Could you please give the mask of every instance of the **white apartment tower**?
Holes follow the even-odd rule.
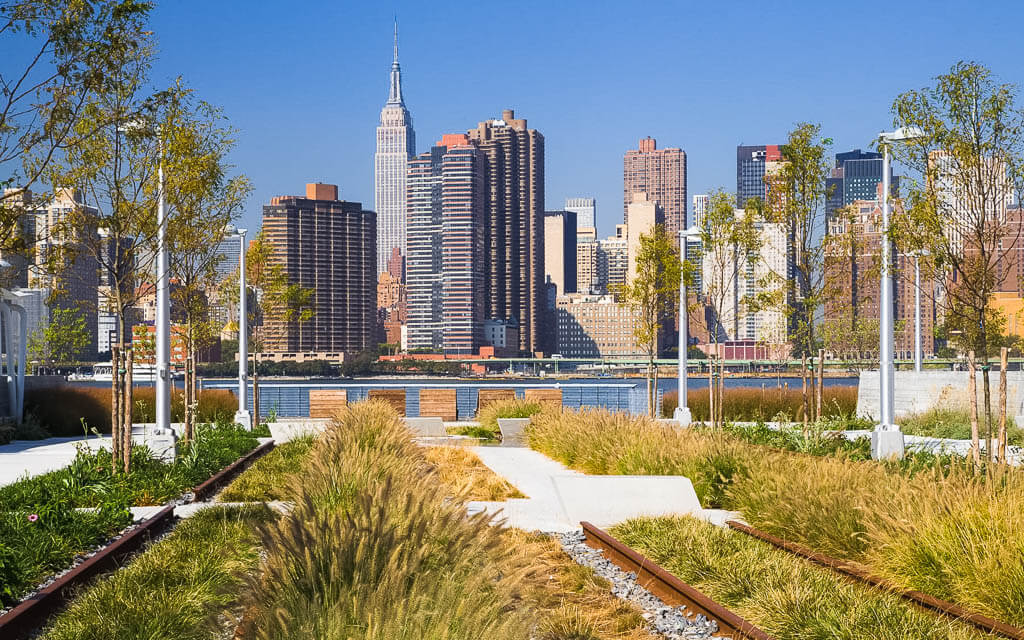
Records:
[[[396,246],[405,257],[406,253],[406,178],[409,159],[415,155],[415,135],[411,116],[404,103],[401,85],[401,73],[398,58],[398,35],[396,22],[394,36],[394,57],[390,73],[389,97],[381,112],[376,138],[375,169],[375,208],[377,215],[377,273],[387,271],[387,262]]]

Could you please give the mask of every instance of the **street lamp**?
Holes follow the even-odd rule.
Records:
[[[252,430],[251,415],[248,409],[247,392],[247,363],[248,359],[247,346],[247,318],[246,253],[245,237],[248,230],[239,228],[236,232],[240,244],[239,259],[239,290],[238,331],[238,356],[239,360],[238,375],[238,410],[235,417],[235,422],[242,425],[247,430]]]
[[[158,174],[157,236],[157,260],[155,350],[156,368],[155,391],[155,428],[157,433],[170,429],[170,382],[169,359],[170,352],[169,279],[166,233],[165,180],[164,181],[162,138],[158,129],[157,134]],[[144,121],[136,120],[119,127],[121,132],[144,131],[150,126]]]
[[[695,228],[679,230],[681,252],[683,265],[681,271],[680,294],[680,313],[678,347],[678,402],[673,417],[678,423],[680,427],[687,427],[692,421],[692,415],[687,405],[688,359],[689,336],[688,325],[688,295],[685,274],[685,263],[688,258],[688,238],[700,236],[700,230]]]
[[[894,384],[893,281],[891,265],[890,214],[890,176],[891,170],[890,147],[893,143],[909,141],[923,137],[923,132],[915,127],[903,127],[894,131],[879,133],[879,142],[883,150],[882,223],[882,234],[880,303],[880,364],[879,370],[880,390],[880,421],[872,435],[872,456],[876,459],[892,457],[902,457],[904,450],[903,436],[894,420]]]

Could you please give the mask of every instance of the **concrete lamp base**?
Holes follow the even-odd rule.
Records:
[[[688,407],[677,407],[673,414],[673,419],[678,422],[679,427],[684,428],[688,428],[692,422],[692,413]]]
[[[871,432],[871,449],[872,459],[876,460],[891,459],[903,459],[905,452],[904,435],[894,424],[891,428],[885,429],[880,427]]]
[[[245,430],[250,431],[252,430],[252,418],[250,412],[246,411],[237,411],[234,419],[236,423],[241,425]]]

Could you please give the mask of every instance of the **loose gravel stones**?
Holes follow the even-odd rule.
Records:
[[[716,621],[707,619],[702,613],[688,618],[685,606],[671,607],[639,585],[634,572],[624,572],[619,567],[603,556],[602,552],[585,544],[583,531],[576,531],[557,535],[564,551],[577,562],[594,570],[596,574],[610,582],[612,594],[624,600],[635,603],[644,611],[643,616],[648,622],[650,631],[674,640],[704,640],[712,637],[719,629]]]

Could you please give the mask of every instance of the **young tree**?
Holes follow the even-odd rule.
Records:
[[[33,188],[45,175],[56,158],[83,137],[88,137],[98,124],[94,115],[83,117],[96,96],[111,89],[120,61],[134,56],[151,3],[134,0],[97,0],[89,2],[73,2],[69,0],[0,0],[0,50],[4,51],[0,80],[0,251],[15,252],[26,250],[28,239],[23,236],[20,221],[24,213],[23,193]],[[22,42],[26,45],[22,56],[13,53]]]
[[[116,316],[118,343],[112,346],[112,424],[114,469],[128,472],[130,468],[132,409],[131,367],[130,346],[123,343],[129,336],[129,315],[144,290],[140,285],[151,275],[157,229],[156,221],[157,169],[159,162],[159,146],[155,130],[144,123],[153,121],[160,105],[147,90],[151,48],[147,34],[141,32],[134,34],[138,46],[117,51],[118,59],[111,60],[103,91],[95,92],[84,106],[59,164],[52,165],[49,177],[53,185],[74,185],[84,196],[86,206],[72,208],[56,225],[54,232],[77,241],[55,244],[51,257],[55,265],[66,264],[74,260],[67,254],[83,254],[95,261],[105,282],[106,307]]]
[[[945,296],[940,309],[948,328],[958,332],[960,347],[974,352],[981,366],[986,430],[990,439],[993,433],[989,363],[993,353],[994,314],[993,300],[996,287],[1016,278],[1018,243],[1022,241],[1020,208],[1011,212],[1009,205],[1024,196],[1024,113],[1017,105],[1017,86],[999,83],[988,69],[977,63],[960,61],[936,80],[934,86],[902,93],[893,102],[894,126],[912,128],[921,136],[892,146],[893,153],[912,173],[906,195],[907,223],[901,226],[903,243],[913,248],[927,248],[936,271],[943,275]]]
[[[176,285],[170,292],[171,305],[183,320],[178,331],[185,348],[186,357],[184,399],[184,440],[193,439],[198,398],[196,367],[199,348],[212,342],[218,332],[209,319],[209,293],[217,284],[217,268],[226,227],[237,215],[251,189],[249,182],[244,176],[229,177],[226,156],[234,146],[233,132],[226,127],[219,111],[207,103],[195,100],[193,93],[182,87],[179,81],[160,128],[166,157],[166,196],[170,212],[167,231],[170,269]]]
[[[774,172],[766,173],[765,179],[767,196],[763,212],[766,221],[784,224],[789,237],[791,256],[787,261],[787,272],[775,274],[781,290],[776,300],[785,313],[795,356],[810,358],[810,371],[805,366],[802,372],[805,383],[810,373],[811,387],[815,388],[814,359],[818,352],[820,340],[817,330],[819,313],[829,293],[825,267],[828,244],[823,241],[827,224],[826,203],[828,196],[827,179],[830,174],[829,150],[832,140],[820,138],[821,125],[799,122],[788,135],[787,142],[781,147],[782,161]],[[820,416],[821,407],[804,395],[802,410],[804,419],[817,420]]]
[[[79,309],[58,308],[51,310],[49,325],[34,332],[28,338],[28,349],[31,359],[52,368],[59,363],[75,362],[89,345],[91,328],[87,326],[86,319]]]
[[[662,225],[656,225],[651,232],[640,236],[635,275],[619,290],[622,301],[633,309],[636,314],[634,336],[638,344],[643,348],[648,359],[647,374],[647,386],[650,415],[655,416],[657,375],[654,361],[657,355],[658,341],[665,321],[673,317],[679,294],[682,267],[678,251]]]
[[[721,189],[711,193],[700,231],[702,264],[692,267],[702,269],[702,299],[711,312],[705,315],[707,331],[714,355],[709,356],[709,421],[714,425],[720,424],[724,379],[720,374],[716,387],[714,371],[716,354],[720,367],[724,366],[720,346],[723,338],[730,333],[728,328],[737,326],[744,312],[745,301],[740,299],[738,281],[741,272],[750,261],[758,259],[758,236],[754,222],[754,215],[751,209],[739,210],[734,207],[735,198]]]

